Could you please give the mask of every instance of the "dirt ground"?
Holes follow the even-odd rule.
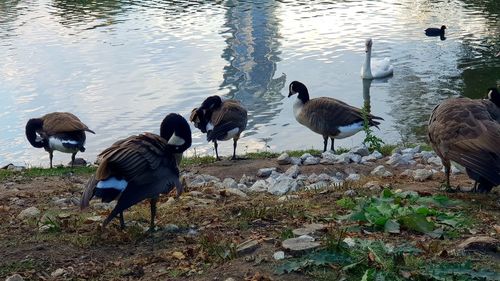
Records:
[[[15,175],[0,182],[0,279],[17,273],[27,280],[226,280],[316,280],[314,276],[298,273],[280,275],[274,274],[278,262],[273,259],[273,253],[281,249],[281,235],[285,230],[300,227],[305,223],[324,222],[324,218],[337,211],[334,202],[343,196],[346,189],[362,190],[365,183],[372,180],[378,181],[381,186],[389,186],[393,189],[414,190],[422,194],[432,194],[441,192],[439,188],[444,178],[442,173],[427,181],[417,182],[399,175],[405,168],[389,170],[396,176],[386,179],[369,177],[369,173],[376,165],[351,164],[347,165],[324,165],[300,166],[301,175],[355,171],[366,176],[356,183],[323,192],[297,192],[300,199],[278,203],[278,197],[267,194],[251,194],[248,199],[230,195],[208,186],[196,191],[187,190],[180,199],[172,203],[166,195],[161,196],[156,222],[159,229],[153,235],[144,232],[149,220],[149,203],[145,202],[133,207],[125,213],[126,229],[122,231],[115,219],[107,229],[101,229],[99,217],[105,217],[110,210],[94,207],[84,211],[79,210],[78,201],[84,184],[90,175],[74,175],[28,178],[21,174]],[[225,160],[212,164],[186,167],[184,172],[212,175],[221,178],[232,177],[238,181],[244,174],[254,176],[259,168],[277,167],[283,173],[289,166],[279,166],[274,159],[229,161]],[[499,236],[492,226],[500,225],[498,188],[493,193],[486,195],[459,192],[446,194],[450,197],[472,202],[477,207],[478,219],[482,221],[474,230],[480,234]],[[258,247],[249,253],[234,254],[230,245],[237,245],[248,240],[259,241]],[[21,211],[34,205],[42,212],[37,218],[27,219],[17,218]],[[393,239],[407,239],[411,237],[423,243],[430,243],[430,238],[420,234],[407,232]],[[452,185],[470,186],[473,182],[465,175],[452,175]],[[389,240],[393,237],[382,233],[370,237]],[[329,221],[327,226],[333,230],[340,226],[334,221]],[[457,241],[440,241],[444,247]],[[173,231],[168,228],[173,223],[179,228]],[[348,235],[357,236],[364,234],[352,233]]]

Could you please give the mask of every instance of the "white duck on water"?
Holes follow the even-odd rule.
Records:
[[[365,41],[365,50],[366,54],[365,61],[361,69],[361,77],[364,79],[373,79],[382,78],[393,75],[393,67],[391,63],[389,58],[385,58],[380,60],[371,60],[371,51],[373,42],[371,38],[370,38]]]

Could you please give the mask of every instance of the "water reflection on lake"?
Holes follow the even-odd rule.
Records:
[[[103,149],[119,138],[145,131],[158,132],[161,120],[168,112],[178,112],[186,117],[206,96],[216,94],[240,99],[249,111],[249,126],[239,144],[239,154],[247,151],[322,148],[322,138],[297,123],[292,114],[293,99],[287,99],[289,81],[300,80],[308,86],[311,96],[331,96],[359,107],[370,103],[371,112],[385,119],[376,134],[387,142],[425,140],[425,125],[430,111],[441,99],[461,95],[478,98],[485,94],[485,89],[500,82],[500,57],[494,57],[500,50],[500,2],[495,0],[427,1],[423,0],[383,1],[325,1],[316,3],[311,1],[223,1],[213,2],[191,1],[72,1],[60,0],[20,1],[9,0],[0,2],[0,102],[3,109],[0,113],[0,164],[12,162],[18,164],[48,165],[48,154],[29,145],[24,136],[24,127],[27,120],[53,111],[71,111],[98,133],[87,137],[87,152],[78,155],[91,160]],[[373,38],[373,57],[391,57],[395,69],[393,77],[382,81],[364,82],[360,78],[360,70],[364,57],[364,39]],[[193,128],[194,141],[189,153],[205,154],[214,152],[201,133]],[[429,26],[437,27],[447,25],[446,40],[425,36],[423,30]],[[335,142],[337,146],[350,146],[359,144],[365,136],[362,132],[353,137]],[[224,142],[218,147],[223,156],[232,153],[232,142]],[[54,163],[67,163],[71,156],[55,152]]]

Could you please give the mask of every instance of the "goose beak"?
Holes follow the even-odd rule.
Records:
[[[295,93],[296,95],[296,92],[290,91],[288,95],[288,97],[290,97],[294,95]]]

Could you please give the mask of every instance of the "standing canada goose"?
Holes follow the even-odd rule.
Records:
[[[173,112],[164,118],[160,130],[160,136],[150,133],[146,133],[126,138],[115,143],[110,147],[101,152],[98,157],[99,165],[96,172],[87,183],[81,199],[81,208],[83,209],[89,205],[89,201],[95,196],[102,198],[103,203],[117,199],[117,205],[103,222],[103,228],[116,216],[120,215],[120,225],[124,229],[123,211],[149,197],[151,208],[151,230],[154,230],[154,221],[156,213],[156,204],[160,193],[169,193],[175,185],[178,197],[183,191],[179,178],[178,162],[182,153],[191,146],[191,131],[188,123],[183,117]]]
[[[467,98],[455,98],[446,100],[434,108],[429,120],[428,129],[428,137],[431,145],[442,161],[445,169],[446,183],[448,189],[450,185],[450,165],[452,161],[464,166],[469,177],[476,181],[475,186],[478,192],[487,193],[495,186],[500,185],[500,111],[499,94],[496,89],[489,89],[488,99],[480,100],[474,100]]]
[[[444,36],[446,27],[445,25],[442,25],[441,28],[429,28],[425,29],[425,34],[428,36]]]
[[[84,146],[86,138],[85,131],[95,134],[95,132],[91,130],[74,115],[72,113],[64,112],[54,112],[45,115],[40,118],[33,118],[28,121],[25,128],[25,133],[28,140],[33,147],[40,148],[44,148],[49,154],[50,164],[50,168],[52,168],[53,151],[55,150],[67,153],[72,153],[72,158],[71,165],[73,165],[77,151],[85,152],[85,147]]]
[[[393,67],[391,63],[389,58],[377,59],[371,59],[372,46],[373,42],[371,38],[365,40],[365,51],[366,55],[364,64],[362,65],[361,72],[361,77],[364,79],[374,79],[387,77],[393,75]]]
[[[296,120],[303,125],[315,132],[322,135],[324,140],[324,152],[327,148],[328,138],[331,138],[331,150],[334,151],[334,139],[342,139],[353,135],[363,129],[364,122],[362,110],[335,99],[327,97],[322,97],[310,99],[308,91],[306,87],[302,82],[294,81],[289,84],[289,97],[298,93],[297,99],[294,104],[293,109]],[[383,118],[369,114],[367,114],[369,126],[377,126],[380,124],[377,120],[383,120]]]
[[[237,142],[241,134],[245,130],[247,123],[247,111],[238,100],[224,100],[219,96],[214,95],[207,98],[200,107],[193,109],[190,118],[196,128],[207,134],[207,141],[213,141],[217,160],[220,160],[217,149],[218,147],[217,141],[221,141],[233,139],[233,153],[232,160],[236,160],[236,152]]]

